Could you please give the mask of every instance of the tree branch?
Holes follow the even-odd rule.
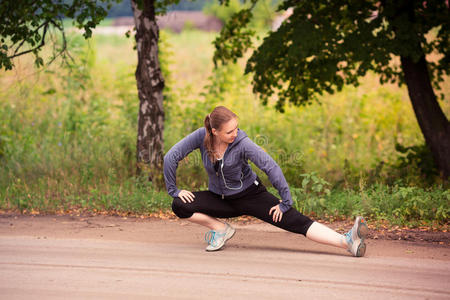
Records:
[[[41,44],[36,47],[32,49],[21,52],[17,54],[18,53],[16,53],[18,49],[16,49],[16,52],[11,56],[6,57],[9,59],[11,59],[28,53],[33,52],[38,49],[44,46],[45,44],[45,37],[47,32],[48,26],[48,22],[43,24],[45,24],[43,35],[41,42]]]
[[[48,21],[42,24],[37,28],[30,34],[32,36],[40,29],[44,26],[47,26],[48,25]],[[18,51],[23,45],[26,41],[26,39],[23,39],[21,43],[19,44],[14,53],[14,55],[16,55]]]
[[[67,46],[67,42],[64,29],[63,26],[60,26],[53,21],[50,22],[60,31],[62,35],[62,39],[63,43],[61,50],[56,54],[58,55],[54,55],[47,64],[48,65],[49,65],[58,57],[63,53],[66,52]],[[73,59],[68,52],[66,53],[73,61]]]

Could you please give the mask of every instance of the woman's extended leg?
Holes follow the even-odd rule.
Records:
[[[364,241],[367,236],[368,232],[368,228],[363,217],[358,216],[355,221],[354,225],[351,230],[344,235],[342,235],[322,224],[315,222],[311,225],[306,234],[308,238],[317,242],[325,244],[344,248],[346,249],[355,256],[358,257],[364,256],[366,249],[366,245]]]
[[[253,216],[266,222],[288,231],[301,234],[306,236],[307,231],[314,222],[308,217],[303,215],[295,209],[291,209],[284,213],[280,222],[274,222],[272,216],[269,214],[270,208],[280,203],[278,198],[272,194],[260,183],[257,189],[253,191],[253,193],[249,194],[242,198],[229,201],[230,204],[241,214]]]
[[[296,233],[304,234],[307,238],[320,243],[347,249],[355,256],[363,256],[365,252],[365,245],[364,240],[367,235],[367,226],[361,217],[357,218],[353,227],[347,234],[342,235],[322,224],[313,221],[293,208],[284,213],[280,222],[274,222],[269,213],[270,208],[280,203],[279,199],[275,196],[266,190],[265,186],[261,186],[254,194],[248,196],[240,201],[233,202],[233,206],[239,211],[244,214],[249,214],[278,227]]]
[[[314,222],[309,228],[306,234],[307,238],[319,243],[330,245],[342,248],[347,249],[347,244],[343,235],[340,234],[328,227],[324,225],[317,222]]]

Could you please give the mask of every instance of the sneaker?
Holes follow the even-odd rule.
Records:
[[[215,251],[219,250],[224,246],[226,241],[233,237],[235,231],[236,230],[227,223],[224,224],[226,224],[226,228],[224,230],[220,231],[211,230],[205,234],[205,240],[208,244],[207,248],[206,246],[206,251]]]
[[[351,230],[344,235],[348,246],[348,250],[352,255],[356,257],[360,257],[364,256],[366,249],[366,245],[364,241],[368,234],[368,228],[366,223],[363,217],[358,216],[355,221],[354,225]]]

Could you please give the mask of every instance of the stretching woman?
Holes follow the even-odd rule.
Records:
[[[215,251],[221,249],[224,245],[235,233],[235,229],[216,218],[229,218],[244,215],[250,215],[288,231],[301,234],[314,241],[346,249],[353,255],[357,257],[364,256],[366,249],[364,241],[368,232],[368,227],[362,217],[357,217],[351,230],[342,235],[302,214],[292,207],[292,200],[289,188],[281,169],[273,159],[250,139],[243,131],[238,128],[238,117],[226,107],[218,106],[204,119],[204,127],[197,129],[173,146],[164,157],[164,174],[166,185],[169,195],[173,197],[172,209],[177,216],[212,229],[204,236],[208,244],[206,251]],[[209,186],[207,191],[192,192],[178,189],[176,185],[176,170],[179,162],[195,149],[200,149],[203,163],[209,177]],[[266,173],[273,186],[277,189],[282,200],[269,193],[249,164],[249,160]]]

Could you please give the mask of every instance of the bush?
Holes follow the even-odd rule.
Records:
[[[312,189],[298,188],[292,188],[291,191],[294,202],[294,207],[307,215],[315,216],[321,218],[331,218],[335,219],[344,218],[352,218],[358,215],[362,215],[374,220],[386,220],[393,224],[415,226],[436,222],[440,224],[444,224],[448,223],[450,215],[450,190],[446,189],[441,186],[436,186],[426,189],[418,187],[412,187],[396,185],[392,187],[380,184],[375,184],[366,189],[358,191],[347,189],[336,189],[329,192],[318,193]],[[316,185],[319,189],[321,185],[317,179],[313,185]],[[277,193],[273,189],[272,192]]]
[[[431,152],[425,144],[417,145],[406,147],[396,143],[395,148],[399,155],[396,162],[391,165],[393,169],[399,172],[399,177],[411,179],[415,182],[419,182],[423,179],[427,184],[431,184],[436,181],[439,176],[439,173]]]

